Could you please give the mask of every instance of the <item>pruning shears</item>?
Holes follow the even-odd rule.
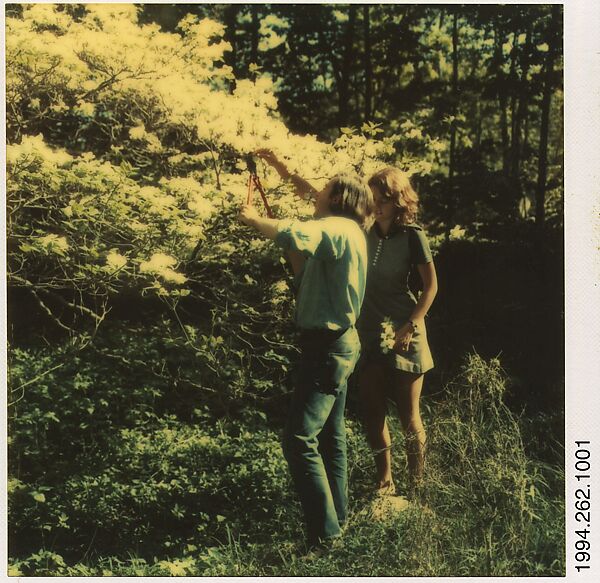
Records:
[[[253,157],[249,154],[245,158],[249,173],[248,185],[247,204],[252,204],[254,192],[254,188],[256,188],[260,194],[266,210],[267,216],[270,218],[274,218],[274,216],[267,200],[266,195],[260,181],[259,176],[258,178],[256,163]]]

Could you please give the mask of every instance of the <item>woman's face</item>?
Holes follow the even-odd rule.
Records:
[[[397,209],[392,200],[383,196],[379,188],[372,185],[371,189],[373,193],[375,208],[375,220],[378,222],[386,222],[394,220],[397,214]]]
[[[333,186],[333,179],[326,184],[324,188],[315,195],[314,204],[315,209],[313,214],[314,218],[321,218],[330,215],[330,197]]]

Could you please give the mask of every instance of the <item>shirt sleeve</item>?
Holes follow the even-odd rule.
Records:
[[[412,264],[425,264],[433,261],[431,252],[425,232],[422,228],[418,227],[419,228],[409,228],[409,245]]]
[[[294,274],[293,279],[293,283],[294,293],[297,294],[300,288],[301,283],[304,275],[304,265],[298,274]]]
[[[325,226],[323,221],[316,220],[302,221],[283,219],[278,222],[278,233],[274,241],[285,250],[292,250],[300,252],[306,256],[324,260],[336,260],[343,254],[345,243],[345,235]]]

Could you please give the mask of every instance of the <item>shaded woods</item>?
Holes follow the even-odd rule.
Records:
[[[466,575],[559,575],[563,573],[563,287],[562,272],[563,176],[562,10],[560,6],[276,5],[7,5],[7,236],[9,364],[9,522],[11,575]],[[428,329],[436,366],[426,379],[423,416],[429,432],[426,508],[417,507],[375,523],[364,509],[372,465],[353,391],[348,404],[351,516],[343,550],[313,561],[300,559],[292,542],[299,538],[300,521],[279,444],[295,355],[292,279],[278,251],[236,222],[237,208],[246,195],[246,154],[265,145],[318,185],[334,173],[350,169],[367,176],[385,164],[408,170],[421,197],[420,220],[429,236],[439,276],[439,294],[429,316]],[[277,217],[311,215],[273,171],[259,163],[259,173]],[[393,450],[396,467],[404,467],[403,446]],[[392,421],[398,443],[403,439],[397,421]]]

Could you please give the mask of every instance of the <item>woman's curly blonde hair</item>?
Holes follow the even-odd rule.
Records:
[[[368,181],[369,187],[376,187],[383,197],[387,198],[392,200],[397,209],[396,221],[400,224],[409,224],[416,221],[418,210],[418,196],[411,184],[408,175],[404,172],[396,168],[390,167],[386,167],[373,175]]]

